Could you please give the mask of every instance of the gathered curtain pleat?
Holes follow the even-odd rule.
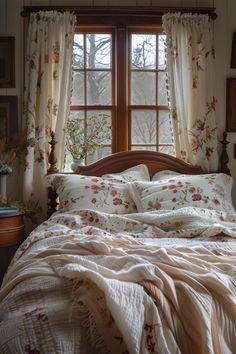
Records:
[[[207,15],[170,13],[163,16],[163,27],[166,35],[168,80],[167,81],[169,96],[169,102],[173,125],[173,131],[176,154],[177,157],[183,159],[191,164],[201,166],[204,171],[216,171],[218,167],[217,134],[217,129],[215,116],[216,102],[214,91],[214,55],[213,26]]]
[[[45,175],[47,172],[47,164],[49,149],[48,141],[50,140],[51,130],[55,131],[58,144],[56,150],[59,168],[62,166],[64,157],[64,134],[63,129],[68,114],[71,92],[71,73],[74,31],[76,20],[76,16],[69,12],[60,13],[56,11],[39,11],[41,12],[31,14],[29,22],[25,64],[25,77],[24,100],[23,124],[27,132],[27,138],[35,141],[35,146],[27,148],[24,164],[23,191],[23,198],[26,203],[34,208],[35,218],[35,222],[39,223],[46,218],[47,204],[47,190],[45,184]]]

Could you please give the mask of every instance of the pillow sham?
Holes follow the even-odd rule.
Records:
[[[125,170],[119,173],[105,174],[101,177],[111,180],[115,182],[119,182],[123,183],[135,181],[150,181],[150,176],[148,168],[145,164],[141,164],[136,166],[135,166]]]
[[[131,198],[128,191],[127,184],[123,183],[115,183],[107,179],[100,177],[77,175],[69,174],[71,175],[59,175],[49,176],[48,180],[53,188],[57,193],[59,197],[59,211],[68,211],[72,209],[87,209],[105,212],[112,214],[123,214],[137,212],[135,204]]]
[[[159,172],[158,172],[153,175],[152,177],[152,181],[158,181],[158,180],[170,178],[176,176],[180,175],[182,174],[174,171],[168,170],[164,170]]]
[[[162,179],[158,181],[150,182],[136,182],[128,183],[130,194],[136,205],[139,212],[143,212],[157,210],[173,210],[188,206],[204,208],[228,212],[230,213],[235,212],[231,198],[231,193],[233,182],[232,177],[222,173],[216,174],[190,175],[176,175],[170,178]]]

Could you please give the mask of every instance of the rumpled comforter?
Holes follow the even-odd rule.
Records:
[[[124,215],[112,215],[86,210],[75,210],[62,214],[55,214],[31,233],[17,251],[5,277],[0,293],[0,354],[27,353],[31,354],[46,353],[171,353],[201,354],[212,353],[236,353],[236,215],[196,208],[184,208],[174,211]]]

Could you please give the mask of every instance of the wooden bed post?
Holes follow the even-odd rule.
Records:
[[[54,173],[58,173],[59,172],[56,166],[57,164],[57,159],[55,153],[55,149],[57,142],[55,139],[55,134],[52,130],[51,135],[51,141],[49,141],[49,145],[51,146],[48,160],[49,166],[48,170],[47,171],[48,174]]]
[[[230,143],[227,140],[227,133],[228,132],[224,131],[223,135],[223,139],[224,140],[220,141],[222,145],[222,152],[220,158],[220,165],[219,172],[225,173],[229,175],[231,175],[230,172],[230,170],[228,166],[229,159],[227,151],[227,145]]]
[[[47,175],[48,174],[58,173],[59,171],[57,167],[56,168],[57,163],[57,159],[55,153],[55,148],[57,143],[55,139],[55,134],[52,130],[51,135],[51,141],[49,141],[50,147],[50,151],[48,161],[49,167],[47,171]],[[48,189],[48,209],[47,216],[50,217],[54,211],[55,212],[57,209],[57,207],[59,203],[57,201],[58,196],[56,192],[50,186]]]

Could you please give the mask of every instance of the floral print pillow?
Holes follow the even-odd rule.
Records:
[[[136,204],[138,211],[143,212],[157,210],[173,210],[188,206],[204,208],[233,213],[235,212],[231,198],[231,193],[233,182],[232,177],[222,173],[217,174],[189,175],[175,175],[170,178],[162,179],[152,182],[136,182],[128,183],[130,194]]]
[[[51,185],[56,191],[59,196],[59,210],[64,212],[74,209],[78,209],[82,210],[87,209],[99,211],[114,214],[125,214],[137,212],[136,206],[129,194],[127,184],[121,183],[114,183],[114,182],[101,177],[97,177],[69,174],[71,175],[64,175],[54,175],[54,177],[50,179]]]
[[[135,181],[150,181],[150,176],[148,168],[145,164],[142,164],[135,166],[125,170],[119,173],[107,174],[103,175],[104,178],[111,180],[115,182],[119,182],[123,183]]]

